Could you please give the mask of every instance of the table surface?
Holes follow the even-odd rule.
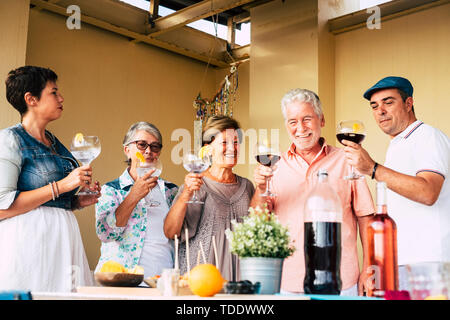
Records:
[[[191,294],[166,297],[168,296],[162,296],[158,290],[154,288],[134,287],[78,287],[77,292],[67,293],[31,292],[33,300],[169,300],[253,300],[310,300],[309,296],[299,295],[289,295],[235,294],[217,294],[213,297],[201,297]]]

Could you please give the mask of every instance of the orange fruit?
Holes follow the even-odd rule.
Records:
[[[127,269],[121,264],[115,261],[111,260],[109,260],[103,264],[100,270],[100,272],[107,272],[122,273],[126,273],[127,271]]]
[[[195,267],[189,272],[188,279],[188,283],[189,287],[193,293],[199,296],[204,297],[210,297],[221,291],[222,288],[225,281],[222,277],[220,272],[214,265],[210,264],[200,264]]]

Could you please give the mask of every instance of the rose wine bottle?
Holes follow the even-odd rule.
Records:
[[[376,212],[369,223],[367,230],[369,266],[367,272],[368,277],[366,287],[368,296],[383,298],[386,291],[398,291],[398,274],[397,251],[397,231],[395,221],[387,214],[386,193],[386,182],[377,182],[377,208]]]

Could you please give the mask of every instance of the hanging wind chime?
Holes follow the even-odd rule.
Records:
[[[229,73],[222,82],[219,87],[219,89],[213,98],[209,100],[201,97],[201,93],[198,94],[193,103],[193,106],[195,110],[194,131],[194,149],[197,153],[202,146],[202,131],[205,124],[210,117],[216,115],[224,115],[232,117],[234,104],[236,99],[235,95],[238,88],[238,70],[239,63],[234,63],[234,58],[230,55],[233,63]],[[215,38],[217,38],[218,13],[215,20],[213,15],[212,17],[215,28]],[[204,75],[205,76],[209,66],[209,60]],[[200,87],[202,89],[203,80]],[[210,53],[212,55],[212,47]]]
[[[233,109],[236,99],[236,94],[238,87],[238,64],[234,64],[231,68],[229,73],[220,84],[219,89],[213,98],[209,100],[201,97],[201,93],[199,93],[193,103],[193,108],[194,106],[196,119],[194,122],[194,149],[197,150],[202,147],[202,131],[205,124],[210,117],[217,115],[225,115],[231,117],[233,116]]]
[[[209,100],[201,97],[201,93],[199,93],[193,103],[194,108],[196,112],[196,120],[200,120],[205,124],[209,117],[216,115],[224,115],[232,117],[233,115],[233,107],[236,99],[235,94],[238,88],[238,71],[237,69],[238,65],[232,65],[229,75],[226,75],[219,88],[219,89],[213,98]]]

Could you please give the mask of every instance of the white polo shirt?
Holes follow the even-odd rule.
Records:
[[[446,134],[439,130],[417,120],[402,132],[391,140],[386,156],[385,166],[398,172],[413,176],[423,171],[433,172],[444,177],[444,182],[438,199],[431,207],[410,200],[388,189],[387,196],[388,214],[393,218],[397,225],[398,265],[429,261],[450,261],[450,185],[448,177],[450,173],[450,141]]]

